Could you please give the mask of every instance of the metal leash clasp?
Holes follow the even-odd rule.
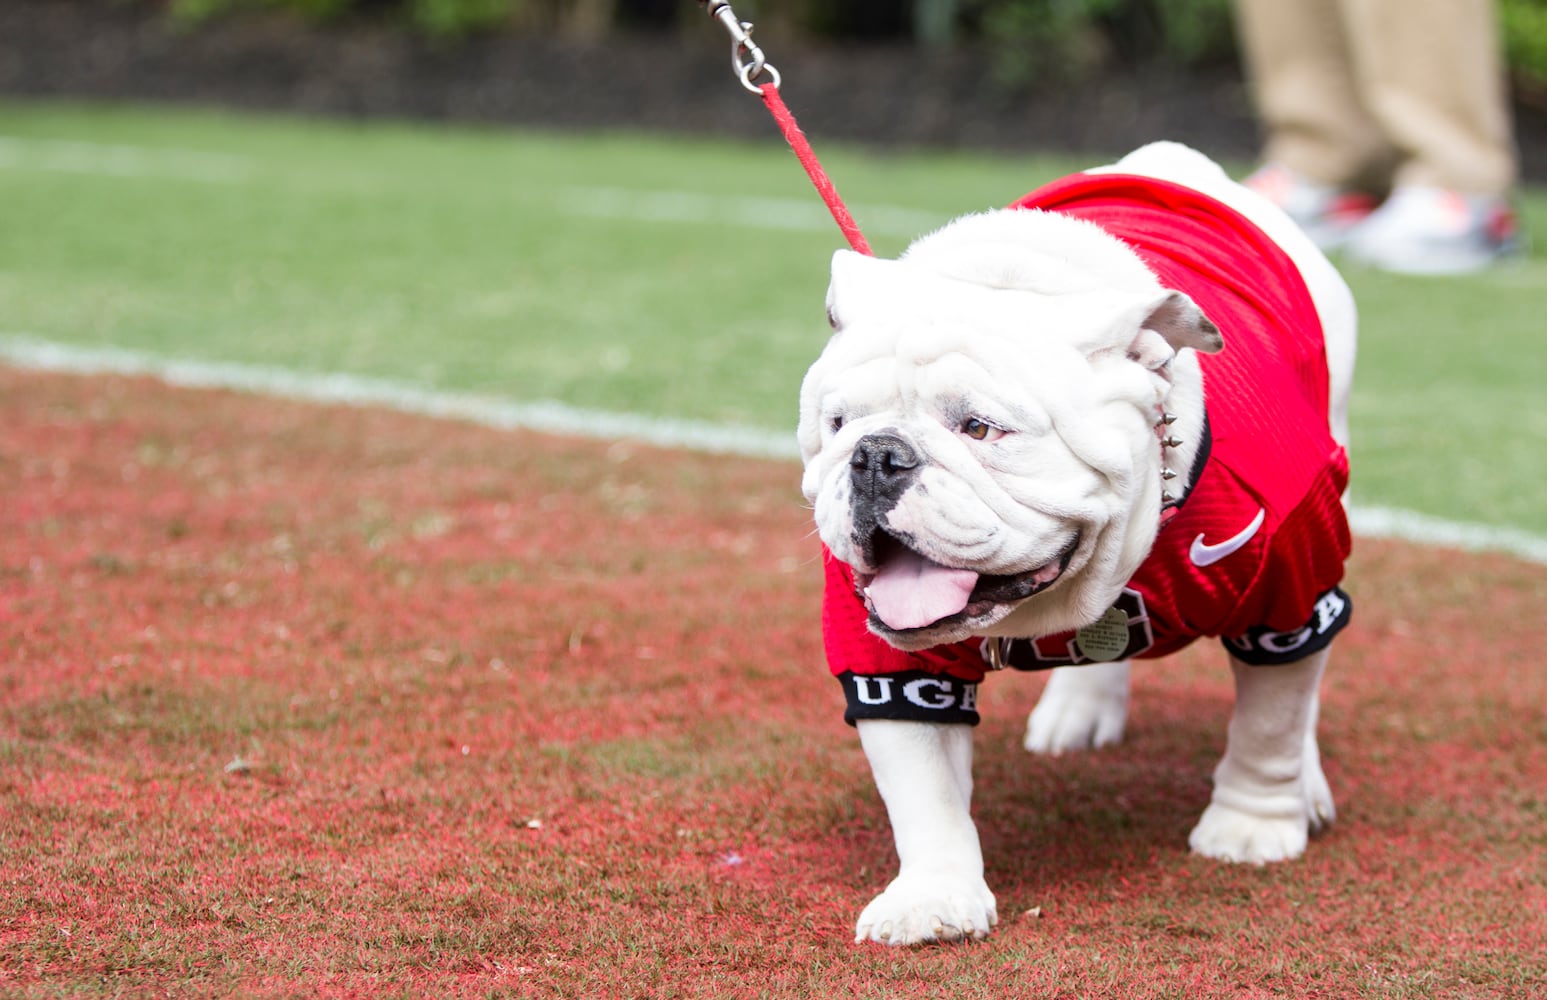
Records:
[[[732,39],[732,68],[744,88],[755,94],[761,94],[761,88],[752,81],[766,72],[772,85],[777,89],[781,83],[780,73],[766,58],[763,52],[752,40],[753,23],[740,21],[727,0],[699,0],[709,16],[719,21]]]

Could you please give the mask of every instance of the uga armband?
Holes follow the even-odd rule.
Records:
[[[838,675],[846,696],[847,705],[844,718],[851,726],[859,719],[887,719],[977,725],[981,719],[976,707],[977,684],[946,675],[915,671],[882,675],[858,675],[848,671]]]
[[[1275,631],[1264,628],[1254,628],[1240,636],[1222,640],[1228,651],[1243,662],[1256,666],[1282,665],[1296,662],[1327,647],[1335,635],[1351,621],[1351,599],[1336,586],[1317,598],[1310,621],[1300,628],[1288,631]]]

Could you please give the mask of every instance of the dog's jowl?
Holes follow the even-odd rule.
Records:
[[[1235,183],[1203,155],[1174,144],[1152,144],[1114,165],[1063,178],[1004,209],[965,217],[915,242],[897,261],[836,253],[827,305],[835,332],[803,383],[799,411],[804,484],[826,552],[823,642],[894,828],[899,874],[860,914],[855,937],[897,944],[987,937],[998,919],[970,809],[978,685],[994,670],[1052,670],[1026,731],[1026,748],[1051,755],[1119,742],[1126,721],[1130,660],[1165,656],[1202,637],[1218,639],[1235,680],[1236,702],[1212,795],[1190,837],[1191,849],[1219,860],[1259,864],[1295,858],[1335,813],[1316,742],[1318,688],[1332,642],[1351,617],[1351,601],[1338,587],[1351,543],[1342,502],[1348,478],[1346,410],[1357,320],[1350,292],[1329,263],[1280,211]]]

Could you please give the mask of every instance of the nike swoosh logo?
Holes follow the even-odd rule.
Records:
[[[1242,548],[1252,539],[1265,521],[1266,513],[1265,509],[1259,507],[1259,512],[1249,525],[1239,533],[1225,541],[1210,545],[1204,543],[1204,535],[1200,534],[1193,540],[1189,552],[1189,558],[1194,565],[1200,568],[1207,567],[1216,563]]]

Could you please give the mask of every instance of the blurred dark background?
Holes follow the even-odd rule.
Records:
[[[772,125],[730,74],[728,38],[694,0],[0,0],[0,95],[127,99],[250,107],[331,115],[430,118],[567,128],[624,127],[768,137]],[[812,136],[873,144],[1114,154],[1154,138],[1179,138],[1220,157],[1251,158],[1258,138],[1237,63],[1230,0],[742,0],[734,5],[784,75],[783,94]],[[1503,0],[1500,4],[1525,171],[1532,180],[1547,177],[1547,0]]]

